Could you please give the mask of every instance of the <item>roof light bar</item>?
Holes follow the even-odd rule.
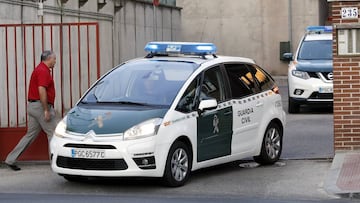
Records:
[[[308,26],[306,30],[309,33],[331,33],[332,31],[332,26]]]
[[[145,46],[144,50],[149,53],[154,54],[177,54],[192,55],[196,55],[200,56],[216,54],[217,49],[215,45],[212,43],[205,43],[185,42],[150,42]]]

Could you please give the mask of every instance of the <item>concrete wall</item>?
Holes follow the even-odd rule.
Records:
[[[147,42],[156,40],[159,41],[176,41],[180,40],[180,9],[173,7],[155,7],[155,15],[154,12],[154,8],[152,4],[128,1],[120,11],[115,14],[114,22],[117,26],[114,27],[115,40],[114,43],[118,45],[114,47],[114,54],[120,58],[115,62],[122,62],[134,58],[134,56],[145,56],[144,47]],[[154,29],[154,25],[156,25],[156,29]],[[155,17],[156,19],[154,24]]]
[[[186,41],[192,41],[213,42],[217,45],[220,55],[229,55],[249,57],[255,59],[258,64],[272,73],[278,75],[285,75],[287,71],[287,62],[280,61],[280,42],[285,41],[292,41],[293,52],[295,50],[299,41],[305,30],[306,26],[324,24],[324,16],[323,11],[321,15],[318,13],[324,9],[319,6],[324,6],[323,0],[242,0],[224,0],[220,1],[210,0],[177,0],[177,6],[182,7],[182,14],[181,18],[182,26],[182,38]]]

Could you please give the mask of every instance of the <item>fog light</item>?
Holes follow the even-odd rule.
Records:
[[[149,163],[150,162],[146,159],[143,159],[142,161],[142,165],[148,165]]]
[[[304,90],[299,89],[295,89],[294,94],[297,95],[302,95],[304,91]]]
[[[155,161],[155,157],[153,156],[148,156],[144,157],[134,158],[133,159],[137,165],[140,169],[155,169],[156,167]]]

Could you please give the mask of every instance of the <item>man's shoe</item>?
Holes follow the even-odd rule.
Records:
[[[15,171],[18,171],[22,169],[16,165],[12,164],[9,164],[5,163],[9,168]]]

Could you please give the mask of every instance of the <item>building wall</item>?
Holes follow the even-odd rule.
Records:
[[[350,56],[339,55],[338,50],[338,36],[337,34],[340,29],[347,28],[355,28],[360,29],[360,22],[359,18],[346,20],[341,18],[341,7],[357,7],[360,11],[360,1],[345,1],[329,0],[331,6],[331,10],[333,26],[333,56],[334,78],[334,145],[335,151],[350,150],[360,150],[360,55],[348,55]]]
[[[115,15],[114,22],[117,26],[114,27],[114,45],[114,55],[119,56],[116,62],[123,62],[138,56],[145,56],[144,47],[148,41],[180,41],[180,9],[171,6],[159,7],[155,7],[150,3],[134,2],[128,1]],[[155,30],[153,25],[157,25]],[[154,8],[155,8],[155,15],[154,12]],[[155,17],[156,19],[154,24]]]
[[[118,7],[115,7],[115,0],[109,0],[103,7],[99,7],[97,1],[91,0],[80,6],[79,1],[72,0],[64,1],[61,5],[58,0],[48,0],[44,1],[44,15],[42,19],[38,14],[38,3],[34,0],[0,0],[0,24],[42,23],[81,22],[99,22],[100,30],[101,62],[101,72],[104,73],[116,64],[120,63],[127,59],[141,56],[145,54],[142,50],[146,42],[153,40],[179,40],[180,14],[180,9],[174,6],[175,0],[160,0],[160,6],[155,8],[157,14],[153,16],[153,8],[152,1],[146,0],[118,0]],[[157,33],[155,39],[153,21],[156,16]]]
[[[224,0],[220,1],[210,0],[177,0],[177,6],[182,7],[182,14],[181,18],[182,26],[182,38],[187,41],[194,41],[213,42],[217,45],[220,55],[227,55],[242,56],[252,58],[261,66],[276,75],[285,75],[287,72],[288,63],[280,60],[280,42],[292,41],[292,51],[294,52],[307,26],[312,25],[320,25],[325,23],[326,15],[324,0],[277,0],[276,2],[271,0]]]

